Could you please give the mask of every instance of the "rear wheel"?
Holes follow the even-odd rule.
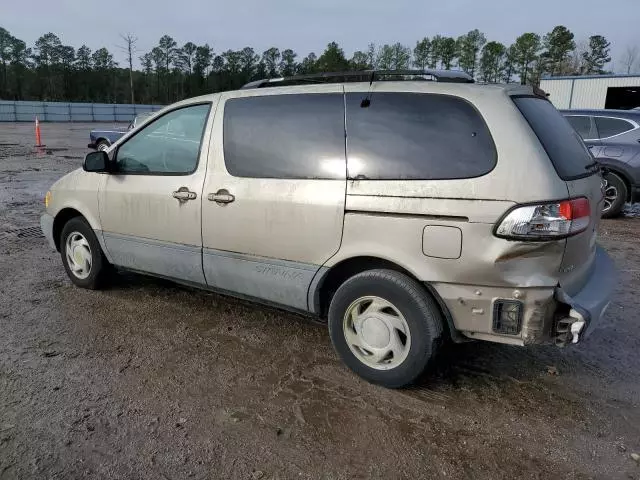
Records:
[[[108,272],[109,264],[102,251],[99,243],[92,229],[85,219],[81,217],[73,217],[64,226],[61,233],[60,252],[65,269],[72,282],[81,288],[96,289],[102,285]]]
[[[604,178],[605,185],[604,190],[604,207],[602,213],[602,218],[611,218],[619,216],[622,211],[628,195],[627,187],[623,179],[615,173],[609,172]]]
[[[108,149],[110,145],[108,141],[104,140],[99,140],[96,145],[96,150],[101,151],[107,150]]]
[[[356,373],[368,381],[391,388],[398,388],[410,384],[420,376],[436,353],[442,334],[443,319],[436,303],[420,284],[406,275],[392,270],[372,270],[355,275],[342,284],[332,298],[329,310],[329,330],[334,347],[344,362]]]

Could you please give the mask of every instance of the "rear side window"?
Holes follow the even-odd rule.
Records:
[[[588,116],[567,116],[566,118],[579,135],[584,139],[590,139],[591,127],[591,118]]]
[[[593,158],[584,144],[581,138],[571,125],[555,108],[548,100],[536,97],[514,97],[514,102],[525,118],[537,136],[560,177],[564,180],[570,180],[591,175],[592,173],[586,167],[593,163]]]
[[[461,98],[443,95],[408,93],[373,93],[369,107],[363,109],[360,104],[367,93],[347,93],[347,157],[349,178],[386,180],[390,179],[425,180],[470,178],[483,175],[491,171],[496,163],[497,153],[487,126],[478,112],[472,105]]]
[[[228,100],[224,108],[224,153],[226,168],[231,175],[239,177],[315,179],[344,179],[346,174],[344,121],[344,102],[342,94],[294,94],[290,95],[273,95],[237,98]]]
[[[596,123],[599,135],[599,138],[603,139],[624,133],[633,129],[634,125],[627,121],[622,119],[603,117],[595,117]]]

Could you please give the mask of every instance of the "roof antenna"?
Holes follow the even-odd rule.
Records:
[[[361,101],[361,108],[367,108],[369,107],[371,103],[372,93],[372,85],[374,81],[375,77],[375,71],[374,69],[371,73],[369,90],[366,97]]]

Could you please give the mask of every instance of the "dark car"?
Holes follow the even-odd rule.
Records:
[[[581,136],[597,161],[605,167],[608,172],[605,176],[605,203],[603,213],[603,217],[607,218],[614,217],[620,214],[626,202],[635,203],[640,201],[640,111],[628,110],[563,110],[562,113]]]
[[[97,129],[90,132],[90,142],[88,145],[89,148],[100,150],[105,150],[108,148],[128,131],[131,130],[142,123],[154,114],[156,112],[144,112],[146,113],[141,113],[136,116],[126,129],[100,130]]]

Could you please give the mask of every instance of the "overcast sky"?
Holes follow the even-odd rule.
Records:
[[[619,68],[620,58],[628,44],[640,45],[640,0],[385,0],[322,0],[311,3],[303,0],[245,0],[220,2],[196,0],[0,0],[0,25],[31,46],[40,35],[49,31],[58,35],[63,43],[77,47],[84,43],[94,50],[105,45],[120,63],[124,63],[124,55],[116,47],[122,44],[118,34],[131,32],[138,37],[138,55],[149,51],[163,34],[169,34],[181,45],[189,41],[199,44],[209,43],[218,52],[250,46],[260,52],[274,45],[281,49],[292,48],[301,58],[312,51],[319,55],[329,41],[338,41],[349,57],[354,50],[365,49],[369,41],[378,44],[400,42],[413,47],[417,39],[438,34],[456,37],[474,28],[484,31],[488,39],[510,44],[521,33],[531,31],[543,35],[557,25],[566,25],[576,36],[576,40],[583,40],[594,34],[601,34],[611,41],[614,68]]]

